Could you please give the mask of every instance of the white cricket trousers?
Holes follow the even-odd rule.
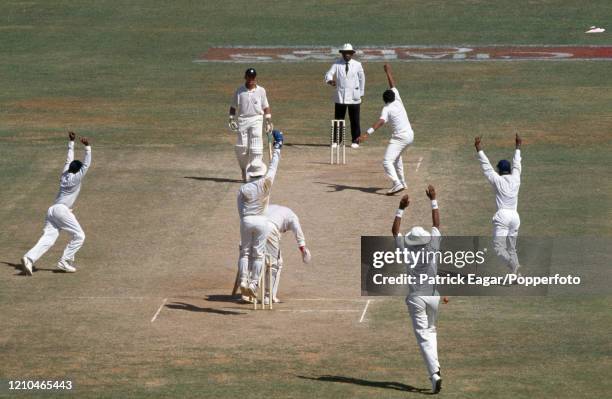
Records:
[[[395,185],[399,183],[405,184],[405,180],[403,166],[402,154],[413,141],[413,134],[408,134],[398,137],[391,138],[384,154],[383,166],[386,174],[393,183]]]
[[[256,159],[263,159],[263,142],[262,138],[263,122],[263,115],[254,115],[256,116],[242,117],[238,117],[238,146],[246,146],[248,149],[249,163]]]
[[[242,220],[240,228],[241,235],[240,266],[240,279],[247,278],[250,270],[251,279],[258,282],[264,260],[266,241],[269,231],[269,226],[266,216],[257,215],[255,216],[245,216]]]
[[[493,225],[494,249],[498,257],[505,262],[511,273],[516,273],[519,266],[519,262],[516,250],[516,246],[520,221],[519,213],[514,210],[508,209],[500,209],[495,214],[492,220]]]
[[[436,321],[440,296],[415,296],[410,295],[406,297],[406,302],[412,321],[415,336],[430,376],[439,371],[440,365],[438,359],[437,342]]]
[[[72,239],[67,245],[60,260],[73,261],[76,253],[80,249],[84,242],[85,238],[85,234],[76,218],[70,209],[66,206],[62,204],[57,204],[52,206],[48,209],[43,230],[43,234],[34,247],[27,252],[25,256],[34,263],[52,247],[58,238],[60,230],[66,231],[72,235]]]
[[[272,297],[275,298],[277,294],[283,263],[280,247],[281,234],[274,224],[270,223],[270,229],[266,243],[266,255],[271,268],[272,268]]]

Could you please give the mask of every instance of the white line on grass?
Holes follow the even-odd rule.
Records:
[[[363,312],[359,321],[359,323],[362,323],[366,314],[369,304],[371,300],[368,300],[364,308]]]
[[[417,173],[419,169],[422,161],[423,159],[423,157],[420,157],[417,164],[415,172],[416,171]]]
[[[151,324],[152,323],[156,320],[160,313],[166,303],[168,298],[164,298],[164,299],[162,303],[156,312],[151,320]]]

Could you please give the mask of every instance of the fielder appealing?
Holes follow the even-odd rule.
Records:
[[[520,274],[518,270],[520,266],[516,250],[516,244],[520,222],[520,218],[517,209],[521,170],[521,148],[522,140],[517,133],[515,139],[515,151],[512,164],[506,160],[500,160],[497,165],[498,173],[496,173],[482,149],[481,138],[476,136],[474,143],[483,172],[485,176],[495,190],[497,211],[492,220],[493,225],[494,249],[498,257],[504,261],[512,274]]]
[[[255,297],[264,260],[266,240],[269,232],[268,220],[265,215],[268,205],[272,187],[280,158],[280,154],[283,141],[283,134],[278,131],[273,131],[274,143],[274,150],[272,159],[268,169],[261,159],[255,159],[249,165],[246,174],[249,181],[241,186],[238,193],[237,202],[238,211],[240,218],[240,228],[241,240],[239,265],[240,275],[240,288],[243,295]],[[252,280],[248,281],[249,274]]]
[[[266,252],[272,272],[273,283],[272,284],[272,299],[274,304],[279,302],[277,295],[281,272],[283,267],[283,259],[281,254],[280,245],[281,235],[286,232],[291,231],[293,232],[304,263],[309,263],[311,259],[311,255],[309,250],[306,246],[305,238],[298,217],[290,208],[274,204],[269,206],[265,215],[268,219],[269,225],[269,232],[266,243]],[[270,301],[268,297],[265,297],[264,302]]]
[[[436,323],[439,301],[439,295],[435,285],[427,283],[419,283],[419,278],[422,274],[433,278],[437,273],[436,256],[428,263],[425,257],[421,257],[422,261],[407,265],[407,273],[416,278],[416,284],[409,284],[409,293],[406,298],[406,302],[412,321],[413,329],[430,377],[433,393],[438,393],[441,389],[442,381],[437,349],[437,338]],[[409,196],[405,195],[401,200],[393,222],[392,231],[398,245],[403,249],[405,244],[411,252],[426,251],[436,251],[440,250],[441,235],[439,230],[440,219],[434,186],[429,185],[426,194],[431,201],[432,213],[432,228],[431,233],[419,226],[412,227],[405,237],[401,237],[400,230],[401,220],[405,209],[409,204]],[[445,304],[448,299],[444,298]]]
[[[237,143],[235,146],[235,151],[238,162],[242,172],[242,178],[246,183],[246,171],[248,164],[257,159],[261,160],[263,155],[262,124],[265,118],[265,129],[268,134],[272,131],[273,127],[271,119],[271,112],[264,88],[257,85],[256,78],[256,71],[252,68],[248,68],[245,72],[245,84],[237,89],[233,97],[232,103],[229,110],[229,119],[228,124],[231,130],[238,132],[237,137]],[[238,118],[236,122],[236,112],[238,112]]]
[[[404,176],[402,154],[406,149],[414,140],[414,134],[401,98],[395,84],[391,71],[391,66],[385,63],[384,68],[390,88],[383,93],[383,100],[385,104],[382,110],[379,120],[371,127],[367,129],[367,134],[360,136],[359,140],[363,141],[386,123],[389,122],[392,129],[392,135],[384,155],[383,167],[387,176],[392,182],[392,187],[388,190],[387,194],[392,195],[407,188]]]
[[[77,271],[73,264],[75,255],[84,243],[85,235],[71,208],[72,208],[79,194],[81,187],[81,183],[91,163],[91,147],[87,138],[83,137],[79,140],[85,147],[85,157],[83,162],[74,159],[74,141],[76,137],[75,133],[69,131],[69,140],[67,158],[60,179],[60,188],[53,205],[48,209],[43,230],[43,234],[37,243],[21,259],[22,268],[26,275],[32,275],[33,264],[52,247],[62,230],[69,232],[73,237],[66,247],[57,265],[59,269],[69,273]]]
[[[330,85],[336,88],[334,99],[335,107],[334,118],[344,120],[347,108],[348,110],[351,128],[352,141],[351,148],[359,148],[358,139],[360,132],[360,109],[361,99],[364,95],[365,89],[365,76],[363,68],[360,62],[352,59],[355,51],[350,43],[346,43],[339,51],[343,58],[334,63],[325,75],[325,82]],[[341,139],[340,137],[333,137],[333,146],[337,145]]]

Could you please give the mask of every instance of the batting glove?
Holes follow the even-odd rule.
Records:
[[[238,125],[233,115],[230,115],[228,121],[228,125],[231,131],[238,131]]]
[[[273,130],[272,133],[274,139],[274,143],[273,145],[275,149],[278,149],[282,148],[284,137],[283,138],[283,133],[277,130]]]
[[[271,120],[271,116],[269,117],[267,117],[264,122],[265,130],[266,133],[269,133],[273,131],[273,124]]]

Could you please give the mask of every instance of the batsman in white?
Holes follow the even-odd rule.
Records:
[[[388,190],[387,194],[392,195],[407,188],[404,175],[403,166],[402,154],[406,149],[414,140],[414,134],[408,116],[392,75],[390,65],[385,64],[384,68],[390,88],[383,93],[383,100],[385,104],[383,108],[379,119],[372,127],[368,128],[367,133],[360,136],[360,142],[365,140],[379,128],[389,121],[392,129],[392,135],[384,155],[383,165],[385,172],[392,183],[392,187]]]
[[[520,223],[520,218],[517,211],[519,190],[521,181],[521,151],[522,139],[517,133],[515,139],[515,150],[512,164],[507,160],[500,160],[497,165],[498,174],[493,168],[483,150],[481,137],[476,137],[474,143],[484,175],[495,190],[497,211],[492,220],[494,227],[493,231],[494,249],[498,257],[506,263],[510,273],[520,275],[518,271],[520,266],[516,250],[516,245]]]
[[[84,243],[85,235],[71,208],[73,207],[81,188],[81,183],[91,164],[91,147],[87,138],[83,137],[79,140],[85,147],[85,154],[84,161],[74,160],[74,142],[77,134],[69,131],[68,154],[61,174],[59,191],[53,205],[48,209],[43,230],[43,234],[35,246],[24,255],[21,260],[23,270],[26,275],[32,275],[33,264],[52,247],[58,237],[61,230],[66,231],[72,235],[72,239],[67,245],[57,266],[61,270],[68,272],[76,272],[73,262],[75,255]]]
[[[281,273],[283,266],[283,260],[280,247],[280,243],[282,234],[289,231],[293,232],[304,263],[309,263],[311,259],[311,254],[306,245],[305,237],[300,224],[298,216],[288,207],[273,204],[268,207],[266,214],[269,224],[269,232],[266,244],[266,255],[269,260],[273,278],[272,287],[272,299],[274,303],[280,302],[277,296]],[[270,300],[266,297],[264,303]]]
[[[406,298],[406,302],[412,321],[415,336],[425,362],[432,385],[432,393],[439,393],[442,383],[440,365],[438,359],[436,322],[440,297],[435,285],[419,282],[419,276],[424,275],[435,277],[437,272],[436,256],[428,262],[426,257],[421,256],[419,262],[408,264],[407,273],[416,279],[416,284],[409,284],[409,293]],[[400,228],[403,213],[410,203],[408,194],[402,197],[393,223],[392,232],[399,247],[403,250],[405,245],[411,252],[428,251],[436,251],[440,250],[441,234],[439,230],[440,222],[439,210],[434,186],[429,185],[425,195],[431,200],[432,214],[432,228],[431,233],[419,226],[412,227],[405,237],[401,237]],[[449,302],[445,296],[444,303]]]
[[[268,169],[261,159],[256,159],[251,162],[246,172],[246,176],[249,181],[241,186],[238,193],[237,204],[240,221],[240,230],[241,238],[239,266],[240,272],[239,278],[242,295],[256,297],[257,288],[264,260],[266,240],[269,232],[268,220],[265,215],[269,202],[272,187],[278,166],[283,139],[283,133],[273,130],[274,144],[273,156]],[[252,280],[248,281],[249,274]]]
[[[262,87],[257,85],[256,78],[257,74],[254,68],[248,68],[245,72],[245,84],[237,89],[233,97],[232,103],[229,109],[229,119],[228,124],[231,130],[238,132],[235,148],[236,155],[242,174],[243,181],[246,181],[246,170],[249,163],[256,159],[261,160],[263,156],[262,126],[265,118],[265,129],[268,134],[273,130],[273,125],[271,119],[271,111],[266,94],[266,90]],[[236,113],[238,113],[238,117],[236,120]]]

